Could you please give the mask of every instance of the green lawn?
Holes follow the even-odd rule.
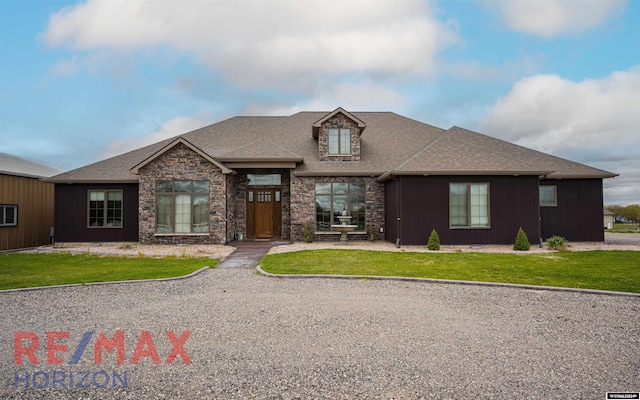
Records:
[[[638,230],[638,223],[615,223],[612,230],[605,229],[605,232],[622,233],[640,233],[640,230]]]
[[[146,258],[104,257],[92,255],[72,255],[64,253],[40,254],[26,254],[12,253],[0,256],[0,290],[18,288],[64,284],[163,278],[182,276],[193,272],[205,266],[214,267],[220,260],[208,258],[178,258],[174,257],[158,258]]]
[[[531,254],[439,253],[383,252],[354,250],[314,250],[268,255],[263,258],[261,265],[266,272],[278,274],[329,274],[415,277],[524,284],[576,288],[583,288],[640,293],[640,252],[626,251],[602,251],[562,252]]]

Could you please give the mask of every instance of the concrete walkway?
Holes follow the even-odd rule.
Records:
[[[259,262],[273,246],[285,244],[289,244],[291,242],[283,241],[262,241],[245,240],[230,242],[228,245],[235,247],[237,249],[223,260],[223,261],[216,265],[216,268],[221,268],[225,269],[234,268],[253,268],[258,265]]]

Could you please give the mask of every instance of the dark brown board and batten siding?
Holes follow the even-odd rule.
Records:
[[[6,226],[0,227],[0,251],[31,247],[48,244],[50,243],[50,230],[54,222],[54,185],[35,178],[0,174],[0,204],[18,205],[17,226]]]
[[[385,200],[397,203],[397,207],[387,204],[386,215],[387,240],[395,242],[398,237],[402,245],[425,245],[433,228],[437,230],[442,244],[453,245],[494,244],[510,244],[514,243],[518,228],[522,227],[532,243],[537,243],[540,236],[539,221],[538,176],[402,176],[385,184]],[[449,225],[449,183],[489,183],[490,228],[463,228],[451,229]]]
[[[539,185],[555,185],[557,189],[557,206],[541,206],[541,224],[542,238],[546,239],[555,235],[561,236],[570,241],[604,241],[603,218],[603,196],[602,179],[550,179],[541,181]]]
[[[115,183],[113,184],[56,184],[55,203],[55,241],[60,242],[118,242],[129,241],[134,242],[138,241],[138,183],[122,184]],[[89,190],[123,190],[123,226],[119,228],[88,228],[88,194]]]

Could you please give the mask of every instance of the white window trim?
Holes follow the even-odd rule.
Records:
[[[6,209],[9,208],[13,208],[14,210],[14,222],[12,223],[4,223],[0,224],[0,227],[14,227],[18,226],[18,205],[16,204],[0,204],[0,213],[2,213],[2,221],[6,221]]]

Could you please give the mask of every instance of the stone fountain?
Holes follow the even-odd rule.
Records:
[[[341,232],[340,241],[348,241],[347,233],[353,231],[357,229],[357,225],[353,225],[349,224],[352,218],[351,216],[347,215],[346,210],[343,210],[342,215],[336,217],[340,220],[341,224],[331,225],[331,230]]]

